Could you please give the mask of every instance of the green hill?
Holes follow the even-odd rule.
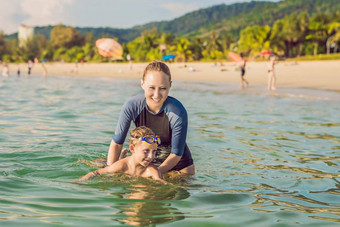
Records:
[[[94,38],[96,39],[104,35],[108,35],[112,37],[116,37],[123,43],[131,41],[140,35],[142,31],[154,28],[156,28],[160,31],[186,37],[199,36],[203,37],[208,35],[212,30],[224,34],[229,34],[237,39],[240,31],[246,27],[257,24],[260,25],[272,25],[278,19],[280,19],[294,12],[298,14],[306,10],[310,15],[321,12],[330,13],[340,10],[340,0],[283,0],[285,1],[275,2],[254,1],[246,3],[238,3],[230,5],[223,4],[191,12],[170,21],[153,22],[137,26],[127,29],[120,29],[105,27],[98,28],[84,27],[77,27],[78,32],[82,34],[93,32]],[[43,27],[35,27],[35,34],[44,34],[48,39],[53,26],[45,26]],[[6,37],[9,38],[16,38],[16,33]]]
[[[204,9],[201,9],[187,14],[183,16],[170,21],[151,23],[134,28],[145,29],[149,29],[153,27],[165,32],[170,32],[178,35],[179,36],[193,36],[197,35],[201,36],[205,36],[213,30],[229,34],[238,37],[241,30],[248,26],[255,25],[271,25],[278,19],[280,19],[294,12],[298,14],[304,11],[307,11],[309,15],[322,12],[327,13],[331,13],[336,11],[340,11],[340,0],[287,0],[274,3],[276,2],[261,2],[239,3],[228,5],[223,4]]]

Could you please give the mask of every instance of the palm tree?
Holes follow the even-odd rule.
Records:
[[[240,32],[242,33],[241,34],[239,42],[239,52],[243,52],[248,54],[254,56],[261,52],[261,51],[265,49],[269,49],[270,45],[269,37],[270,33],[270,27],[268,26],[264,26],[254,25],[256,26],[248,27]]]
[[[271,30],[270,39],[270,48],[276,53],[285,53],[285,45],[283,37],[284,36],[283,29],[283,20],[277,20],[274,24]]]
[[[179,61],[184,60],[185,62],[189,60],[190,57],[191,59],[191,53],[192,53],[190,49],[189,50],[190,41],[188,39],[184,38],[181,38],[177,40],[176,50],[177,56],[177,58]]]
[[[146,49],[155,48],[157,48],[159,44],[160,33],[158,32],[156,28],[153,29],[144,31],[142,34],[143,39],[144,43]]]
[[[299,20],[295,12],[290,15],[285,17],[284,20],[284,25],[283,29],[285,46],[286,50],[286,56],[289,57],[293,57],[294,55],[293,51],[293,47],[298,45],[301,35],[301,33],[299,25]]]
[[[166,48],[168,48],[176,43],[176,36],[174,34],[170,33],[163,33],[160,38],[160,43],[166,46]]]
[[[309,20],[309,16],[307,12],[303,12],[298,16],[298,19],[297,23],[298,23],[297,27],[299,32],[298,31],[298,36],[297,45],[298,49],[297,56],[300,56],[304,47],[305,42],[305,38],[308,33]]]
[[[189,45],[188,49],[191,51],[191,55],[194,61],[196,61],[200,60],[203,56],[202,54],[203,46],[202,40],[198,37],[194,37],[196,38],[189,39],[190,44]]]
[[[0,31],[0,58],[1,60],[2,56],[5,52],[6,48],[4,47],[6,47],[5,43],[6,44],[5,42],[4,33],[3,31]]]
[[[328,32],[330,35],[327,40],[326,44],[327,50],[327,54],[331,53],[330,52],[330,49],[333,44],[334,46],[334,53],[338,52],[337,51],[337,42],[339,42],[340,40],[340,23],[338,22],[332,22],[327,25],[328,29]]]
[[[312,19],[309,26],[309,30],[310,32],[306,37],[307,40],[311,40],[314,46],[314,55],[317,55],[318,53],[318,48],[320,43],[324,45],[327,41],[327,24],[329,23],[329,19],[327,15],[322,13],[320,14],[318,14],[312,18]]]
[[[223,51],[223,48],[220,42],[220,36],[214,31],[212,31],[210,36],[209,39],[207,46],[207,49],[211,51]]]

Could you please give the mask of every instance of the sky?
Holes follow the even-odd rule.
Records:
[[[11,34],[18,31],[19,24],[24,24],[30,26],[40,26],[55,25],[61,23],[65,25],[83,27],[101,27],[124,28],[130,28],[136,25],[141,25],[149,22],[171,20],[192,11],[220,4],[231,4],[239,2],[250,2],[250,0],[0,0],[0,29],[6,34]]]

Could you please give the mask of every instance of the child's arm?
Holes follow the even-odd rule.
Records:
[[[122,170],[123,165],[122,161],[119,160],[111,165],[104,168],[93,171],[80,178],[80,181],[85,181],[93,178],[102,174],[108,173],[112,173],[119,172]]]
[[[79,179],[81,181],[85,181],[93,178],[99,175],[100,175],[98,171],[99,170],[96,170],[88,173],[84,176]]]

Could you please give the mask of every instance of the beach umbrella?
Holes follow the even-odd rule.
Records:
[[[273,53],[269,51],[263,51],[259,54],[262,56],[268,56],[273,55]]]
[[[234,62],[239,62],[243,61],[241,56],[240,55],[233,52],[228,52],[228,56],[231,61]]]
[[[121,46],[118,42],[113,39],[107,38],[101,38],[103,39],[99,39],[96,41],[96,45],[98,49],[99,54],[105,57],[108,57],[121,58],[123,51],[122,47]]]
[[[165,55],[161,58],[165,61],[170,60],[175,58],[177,56],[173,55],[169,54],[170,55]]]

